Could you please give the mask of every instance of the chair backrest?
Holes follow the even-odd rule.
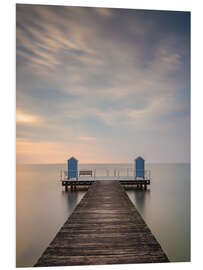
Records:
[[[84,171],[79,171],[79,176],[84,175],[88,175],[92,176],[92,170],[82,170]]]
[[[68,179],[73,178],[77,178],[78,176],[78,163],[77,159],[76,159],[73,157],[72,157],[67,161],[68,165],[67,163],[68,171]]]
[[[137,177],[144,178],[145,176],[145,160],[141,157],[139,157],[135,159],[135,177]]]

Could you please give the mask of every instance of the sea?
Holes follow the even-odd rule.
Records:
[[[16,267],[32,267],[55,236],[87,191],[65,192],[61,185],[60,178],[61,170],[66,170],[66,164],[20,164],[16,166]],[[186,262],[190,261],[190,164],[146,164],[146,169],[150,172],[151,184],[146,191],[134,190],[126,190],[127,194],[139,212],[154,235],[171,262]],[[116,176],[129,175],[133,174],[133,164],[80,164],[78,169],[83,170],[90,169],[95,171],[97,176]]]

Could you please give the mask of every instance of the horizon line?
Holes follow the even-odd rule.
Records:
[[[68,162],[63,162],[59,163],[16,163],[16,165],[58,165],[65,164]],[[92,163],[90,162],[86,163],[80,162],[82,163],[78,163],[83,165],[90,164],[94,165],[107,164],[132,164],[132,162],[115,162],[109,163],[111,162],[105,163],[102,162],[98,163]],[[186,162],[182,162],[178,161],[180,162],[147,162],[145,163],[152,164],[189,164],[192,162],[190,161]]]

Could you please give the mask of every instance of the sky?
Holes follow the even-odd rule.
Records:
[[[65,163],[69,157],[74,156],[82,163],[131,163],[138,156],[143,156],[149,163],[160,162],[190,162],[190,12],[137,10],[133,9],[117,9],[29,5],[17,4],[16,10],[16,163]]]

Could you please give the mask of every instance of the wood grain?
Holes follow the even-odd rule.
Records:
[[[80,265],[112,264],[149,263],[169,262],[168,258],[144,221],[130,200],[121,184],[117,181],[97,181],[91,186],[70,217],[62,227],[48,247],[34,266],[57,266]]]

